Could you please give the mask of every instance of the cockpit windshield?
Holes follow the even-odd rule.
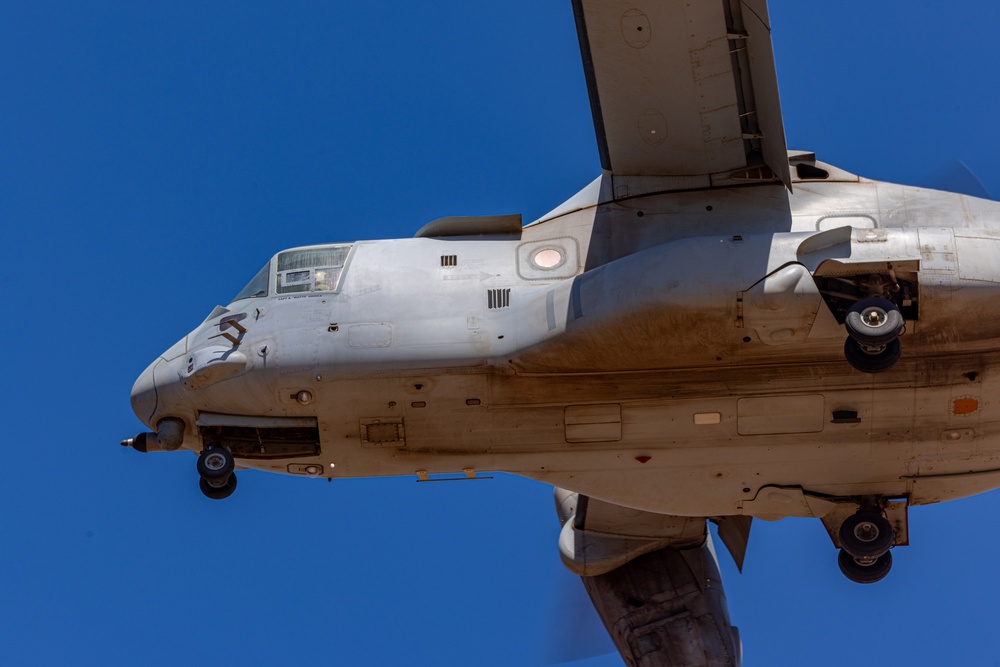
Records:
[[[279,254],[277,260],[277,294],[318,291],[334,291],[338,289],[341,277],[351,246],[343,245],[287,251]]]
[[[270,263],[268,263],[257,274],[236,296],[233,301],[250,298],[265,297],[268,293],[268,287],[270,271]]]

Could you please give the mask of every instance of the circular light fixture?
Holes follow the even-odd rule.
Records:
[[[532,265],[536,268],[547,270],[553,269],[559,267],[566,261],[564,253],[560,249],[553,247],[543,247],[531,254],[529,260]]]

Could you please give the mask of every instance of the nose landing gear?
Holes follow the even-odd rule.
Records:
[[[841,546],[854,557],[864,558],[877,557],[887,552],[891,547],[895,537],[891,524],[882,514],[872,511],[860,511],[844,520],[839,531]]]
[[[892,559],[891,552],[886,552],[879,557],[869,558],[861,558],[853,557],[842,548],[838,555],[838,564],[841,571],[847,578],[856,583],[868,584],[877,582],[887,576],[892,566]]]
[[[898,307],[887,299],[879,297],[869,297],[856,302],[848,311],[844,322],[849,336],[845,343],[844,353],[847,360],[855,369],[868,373],[875,373],[889,370],[901,357],[901,346],[898,339],[904,328],[904,320]]]
[[[197,469],[201,478],[199,486],[205,496],[212,499],[224,499],[231,495],[237,486],[237,478],[234,471],[235,461],[230,451],[222,447],[215,447],[204,450],[198,458]]]
[[[890,550],[896,538],[891,524],[881,513],[862,510],[844,520],[839,531],[839,538],[842,547],[838,556],[838,564],[842,573],[849,579],[857,583],[874,583],[886,577],[892,566],[892,558]]]

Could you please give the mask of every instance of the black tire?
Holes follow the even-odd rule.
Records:
[[[883,345],[897,338],[901,334],[904,324],[904,320],[901,313],[896,305],[886,299],[875,297],[870,297],[859,301],[851,306],[846,315],[845,325],[849,335],[860,343],[867,345]]]
[[[224,448],[212,448],[204,451],[200,454],[197,463],[197,470],[202,479],[209,480],[218,480],[227,478],[234,470],[235,463],[234,458],[229,450]]]
[[[841,571],[848,579],[856,583],[869,584],[879,581],[887,576],[892,566],[892,559],[891,552],[886,552],[871,563],[867,565],[862,564],[844,550],[840,550],[838,557],[838,564]]]
[[[901,358],[901,344],[897,338],[886,344],[884,350],[877,354],[869,354],[862,349],[859,342],[850,337],[845,340],[844,353],[845,357],[849,364],[857,370],[867,373],[879,373],[890,369]]]
[[[223,482],[220,480],[212,480],[216,483],[222,482],[220,486],[213,486],[213,482],[202,478],[198,481],[202,493],[207,497],[214,500],[219,500],[227,498],[235,491],[237,484],[237,477],[235,473],[231,473],[227,479]]]
[[[891,523],[879,513],[863,511],[858,512],[844,520],[839,529],[839,538],[843,550],[853,557],[860,558],[873,558],[878,557],[888,552],[894,542],[894,533]]]

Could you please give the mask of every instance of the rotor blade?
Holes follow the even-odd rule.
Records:
[[[981,181],[965,163],[957,159],[952,159],[945,165],[937,170],[927,178],[927,186],[935,189],[959,193],[980,198],[993,199]]]
[[[579,577],[560,566],[553,576],[552,596],[544,629],[544,637],[541,649],[541,663],[548,665],[564,664],[608,654],[615,653],[616,649],[593,605]]]

